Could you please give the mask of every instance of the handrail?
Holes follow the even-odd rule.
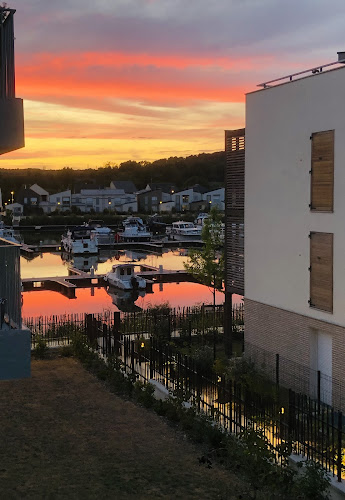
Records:
[[[288,75],[268,81],[263,83],[257,84],[258,87],[269,88],[270,84],[278,82],[284,80],[289,79],[289,81],[293,81],[293,77],[299,76],[308,73],[317,74],[322,72],[324,68],[335,65],[336,64],[340,64],[340,65],[345,63],[345,59],[343,59],[334,62],[318,66],[305,70]]]

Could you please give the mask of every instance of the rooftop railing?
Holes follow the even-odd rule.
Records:
[[[336,65],[340,66],[344,66],[345,62],[345,56],[337,61],[319,66],[315,66],[311,68],[298,72],[294,73],[262,83],[261,83],[256,86],[260,87],[267,88],[281,84],[290,82],[297,79],[303,78],[309,75],[314,75],[322,73],[324,69]]]

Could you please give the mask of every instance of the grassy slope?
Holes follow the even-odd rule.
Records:
[[[155,414],[109,393],[97,380],[83,369],[76,360],[68,358],[32,362],[32,378],[27,380],[0,382],[0,441],[1,445],[0,488],[2,498],[68,498],[157,499],[161,498],[178,499],[238,499],[239,481],[229,473],[215,466],[210,470],[199,464],[198,459],[202,453]]]

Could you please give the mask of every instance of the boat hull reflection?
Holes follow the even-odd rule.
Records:
[[[135,303],[139,297],[143,297],[147,294],[145,290],[124,290],[110,286],[106,289],[108,294],[112,299],[113,304],[122,312],[135,312],[143,309],[136,304]]]

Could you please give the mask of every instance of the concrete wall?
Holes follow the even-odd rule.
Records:
[[[0,238],[0,299],[4,299],[5,302],[2,308],[5,314],[8,315],[9,319],[21,327],[21,290],[20,267],[20,245],[14,244]],[[0,329],[1,327],[1,318],[0,316]]]
[[[0,154],[2,154],[24,147],[24,123],[23,104],[23,100],[18,98],[12,98],[10,99],[0,99]]]
[[[344,260],[345,238],[345,198],[344,194],[345,180],[345,101],[344,97],[345,81],[345,68],[340,68],[247,95],[246,117],[245,198],[245,295],[249,299],[345,327],[345,269]],[[330,314],[309,307],[309,231],[334,232],[334,313]],[[313,132],[330,130],[335,129],[334,213],[311,213],[309,207],[310,200],[311,136]]]
[[[0,330],[0,380],[6,380],[31,377],[31,336],[30,331],[26,329],[20,330]]]

